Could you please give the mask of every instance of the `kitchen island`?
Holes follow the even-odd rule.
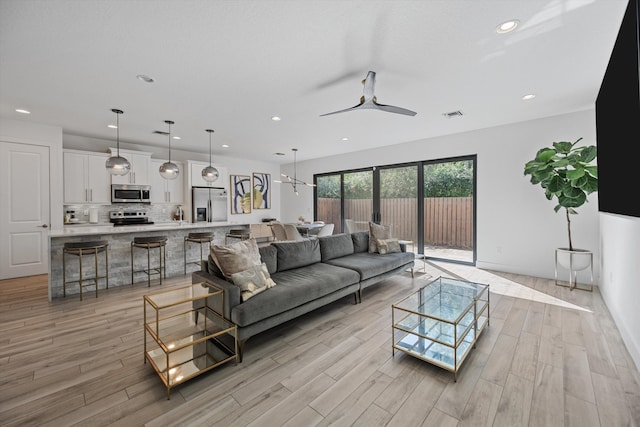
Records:
[[[226,233],[231,229],[245,228],[249,231],[249,224],[233,222],[203,222],[191,223],[174,221],[169,223],[157,223],[149,225],[114,226],[109,224],[91,226],[79,225],[68,226],[60,230],[51,230],[49,234],[49,252],[50,256],[49,271],[49,299],[63,297],[63,278],[62,263],[63,247],[66,242],[77,242],[93,240],[105,240],[109,242],[109,288],[126,285],[131,286],[131,242],[134,237],[163,235],[167,237],[166,252],[166,277],[184,275],[184,237],[191,232],[214,232],[213,244],[224,244]],[[66,268],[67,280],[74,280],[78,277],[79,265],[77,257],[67,256]],[[83,276],[94,276],[93,255],[83,257]],[[189,244],[187,248],[187,260],[192,261],[200,258],[200,250],[197,244]],[[135,264],[147,262],[146,252],[134,251]],[[78,283],[67,284],[67,296],[79,293]],[[146,286],[147,278],[143,274],[133,279]],[[99,268],[102,275],[104,266],[103,254],[99,254]],[[152,256],[152,265],[157,265],[157,249]],[[100,293],[104,288],[104,280],[100,280]],[[158,279],[157,275],[151,279]],[[196,267],[192,265],[192,270]]]

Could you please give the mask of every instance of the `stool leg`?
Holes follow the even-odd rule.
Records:
[[[183,245],[184,247],[184,273],[186,276],[187,272],[187,244],[186,246],[187,241],[186,237],[185,237]]]
[[[162,269],[165,280],[166,278],[166,244],[164,244],[162,245],[163,259],[163,265]]]
[[[83,296],[82,291],[83,285],[82,280],[83,282],[82,262],[83,253],[82,249],[80,249],[79,254],[79,284],[80,298],[81,302],[83,300]]]
[[[201,264],[203,257],[203,250],[202,248],[203,242],[200,242],[200,257],[199,261]]]
[[[66,264],[65,260],[66,256],[66,250],[65,252],[63,248],[63,297],[66,297]]]
[[[96,287],[95,293],[96,299],[98,296],[98,287],[99,281],[98,262],[98,250],[96,247],[94,250],[95,274],[95,289]]]
[[[147,246],[148,258],[148,287],[150,287],[150,254],[150,250],[149,246]]]
[[[105,248],[105,258],[106,276],[106,289],[108,289],[108,283],[109,279],[108,268],[109,263],[108,262],[108,248],[109,247]]]
[[[131,244],[131,284],[133,287],[134,279],[134,263],[133,252],[134,246],[132,242]]]

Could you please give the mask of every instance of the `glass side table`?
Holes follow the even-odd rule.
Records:
[[[237,326],[223,318],[221,314],[210,308],[208,303],[210,298],[218,299],[216,307],[223,305],[223,290],[207,283],[198,283],[187,286],[149,294],[143,296],[144,310],[144,362],[149,362],[165,385],[168,399],[172,388],[209,370],[231,361],[238,363]]]

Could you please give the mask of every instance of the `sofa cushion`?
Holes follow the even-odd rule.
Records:
[[[318,238],[320,244],[321,260],[324,261],[343,256],[353,254],[354,252],[353,242],[351,238],[348,234],[335,234],[337,235],[325,236]]]
[[[214,261],[222,272],[225,278],[230,279],[232,274],[238,272],[248,269],[249,267],[261,264],[260,254],[255,239],[249,239],[226,245],[211,245],[211,255]]]
[[[271,278],[265,263],[260,264],[262,265],[253,266],[243,271],[231,274],[231,277],[234,284],[240,288],[242,301],[246,301],[259,293],[277,285]]]
[[[296,268],[276,273],[271,277],[278,285],[258,294],[241,304],[234,307],[231,313],[231,320],[241,328],[287,311],[359,282],[359,274],[355,271],[319,262],[302,268]]]
[[[368,252],[369,244],[369,235],[368,231],[362,231],[360,232],[356,232],[351,234],[352,239],[354,248],[354,253],[363,252]]]
[[[275,273],[277,270],[277,249],[271,245],[259,246],[259,252],[261,257],[261,261],[267,265],[268,272],[271,274]]]
[[[377,242],[378,239],[387,239],[391,238],[391,227],[388,225],[380,225],[369,221],[369,232],[370,236],[369,241],[369,246],[368,253],[378,253]]]
[[[225,278],[222,272],[218,266],[213,259],[211,254],[210,253],[207,259],[208,273],[209,273],[218,277],[222,279],[226,279]]]
[[[392,253],[401,252],[401,249],[397,239],[393,238],[389,239],[377,239],[378,252],[383,255],[385,254]]]
[[[327,261],[328,264],[352,269],[356,271],[360,274],[360,281],[365,280],[384,273],[388,271],[414,262],[414,254],[405,252],[392,253],[384,255],[378,253],[370,254],[366,253],[357,253]]]
[[[277,251],[277,268],[279,272],[301,267],[320,262],[321,258],[320,247],[318,239],[312,239],[312,240],[277,242],[272,243],[272,246],[276,247]]]

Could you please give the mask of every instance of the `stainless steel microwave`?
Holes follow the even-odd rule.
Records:
[[[112,184],[111,189],[111,203],[150,203],[150,185],[139,185],[117,184]]]

